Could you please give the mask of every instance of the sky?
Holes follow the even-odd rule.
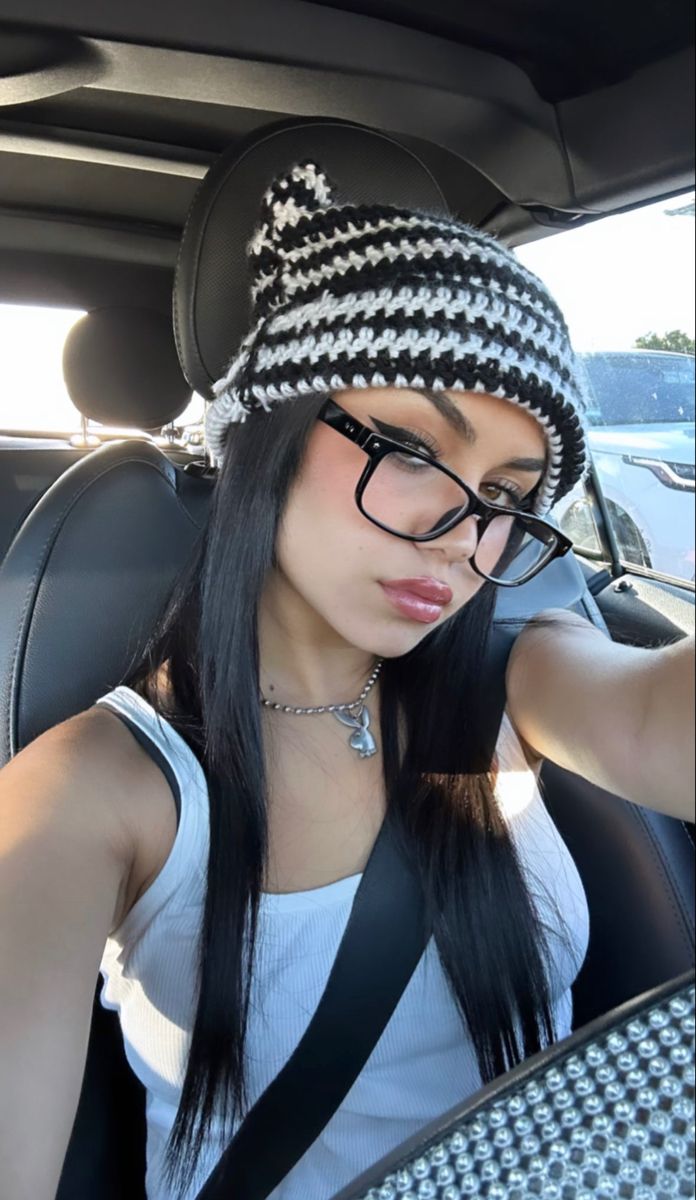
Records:
[[[694,338],[695,326],[694,284],[694,232],[696,224],[693,215],[666,216],[668,211],[687,207],[694,199],[693,194],[605,219],[517,248],[518,257],[546,283],[566,316],[575,348],[580,351],[591,350],[631,349],[636,338],[651,331],[662,333],[679,328]]]
[[[545,238],[517,249],[520,260],[544,280],[565,314],[576,350],[630,349],[641,334],[681,329],[694,338],[694,231],[696,223],[692,215],[665,215],[693,203],[693,193]],[[3,366],[3,385],[0,391],[0,430],[33,429],[80,431],[80,418],[65,389],[61,364],[63,344],[71,325],[83,315],[81,311],[0,305],[0,350]],[[177,424],[200,420],[203,401],[196,396]]]

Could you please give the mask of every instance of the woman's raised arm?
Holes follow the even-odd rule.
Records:
[[[582,776],[605,789],[643,806],[686,820],[694,821],[694,689],[695,645],[693,636],[661,649],[640,649],[614,643],[593,625],[566,610],[549,609],[538,616],[553,623],[548,627],[525,627],[513,647],[507,669],[507,703],[518,734],[532,752]]]

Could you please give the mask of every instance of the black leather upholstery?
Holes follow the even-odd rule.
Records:
[[[47,728],[84,709],[122,680],[205,523],[212,486],[209,479],[175,466],[153,444],[135,439],[100,448],[71,467],[49,488],[18,531],[0,569],[0,766]],[[548,767],[544,772],[547,802],[578,863],[591,902],[592,950],[579,987],[580,1014],[584,1019],[691,966],[693,954],[693,913],[685,900],[693,891],[693,850],[687,854],[678,823],[622,806],[565,773]],[[144,1114],[142,1090],[126,1065],[116,1018],[96,1005],[81,1099],[57,1200],[144,1200]],[[193,230],[185,240],[179,272],[180,305],[179,335],[187,378],[201,392],[235,345],[222,352],[218,319],[207,342],[206,323],[221,304],[227,313],[241,287],[237,278],[225,291],[224,242],[207,247],[204,215],[198,208]],[[532,593],[514,589],[520,617],[550,605],[573,603],[587,594],[584,580],[570,556],[565,576],[546,575],[545,591],[538,580]],[[437,194],[430,177],[406,150],[398,170],[396,144],[389,140],[390,169],[378,178],[384,194],[398,178],[398,200],[407,200],[410,179],[416,196]],[[363,157],[360,152],[360,130],[344,140],[344,171],[369,175],[375,166],[374,143]],[[296,122],[292,128],[292,156],[308,157],[315,149],[317,124],[309,121],[303,141]],[[251,205],[252,196],[231,189],[225,203]],[[342,139],[333,123],[321,126],[322,137]],[[215,287],[208,286],[207,271],[216,260]]]
[[[574,1019],[576,1028],[634,997],[678,975],[693,964],[695,918],[694,845],[688,828],[681,822],[619,798],[546,761],[541,772],[541,793],[582,875],[591,915],[590,940],[587,957],[574,988]]]
[[[211,483],[173,465],[159,449],[145,440],[131,439],[101,447],[69,469],[47,490],[15,537],[0,568],[1,617],[0,622],[0,764],[46,729],[90,705],[97,696],[116,686],[153,625],[155,616],[205,521]]]

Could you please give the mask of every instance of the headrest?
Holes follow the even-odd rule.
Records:
[[[90,311],[71,328],[65,343],[63,357],[63,374],[71,400],[84,416],[105,425],[135,427],[144,430],[159,430],[182,413],[191,400],[192,390],[184,379],[178,357],[170,318],[163,313],[149,309],[114,307]]]
[[[250,284],[247,267],[247,246],[258,222],[262,195],[277,175],[309,157],[321,164],[335,185],[336,203],[386,203],[447,214],[447,207],[440,187],[415,154],[386,134],[347,122],[319,118],[282,122],[223,154],[210,168],[195,195],[188,216],[181,245],[174,286],[174,327],[182,368],[193,390],[211,400],[211,384],[221,376],[251,323]]]

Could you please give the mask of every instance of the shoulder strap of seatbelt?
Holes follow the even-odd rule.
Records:
[[[247,1115],[195,1200],[265,1200],[306,1152],[339,1107],[375,1047],[419,961],[430,935],[424,921],[424,903],[420,884],[397,844],[387,817],[384,822],[367,863],[331,972],[318,1006],[296,1050]]]

